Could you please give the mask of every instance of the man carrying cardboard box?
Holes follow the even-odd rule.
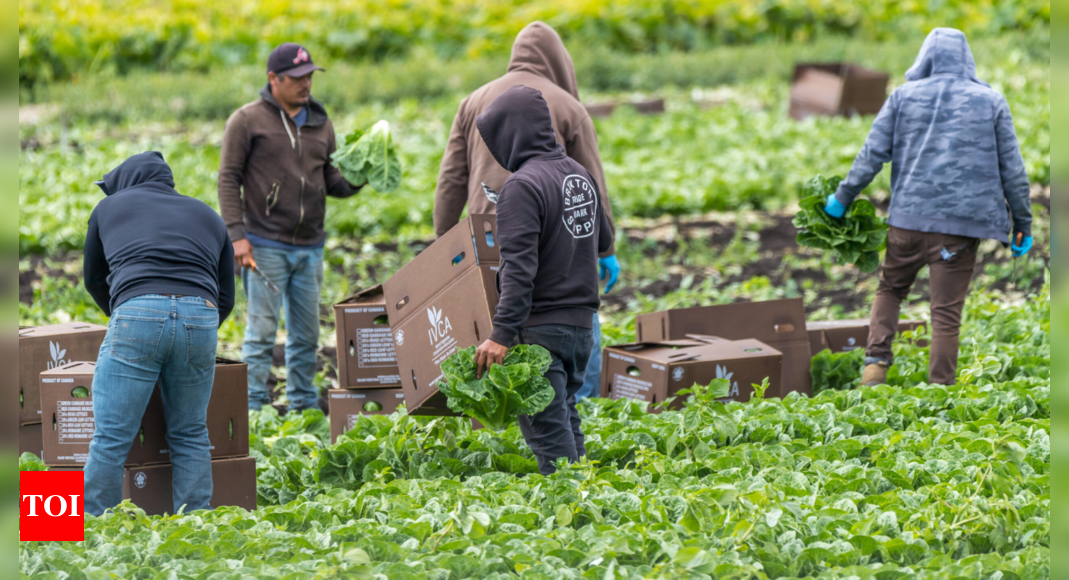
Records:
[[[931,275],[931,340],[929,383],[955,384],[962,312],[977,260],[977,250],[981,239],[995,239],[1011,247],[1014,259],[1027,253],[1032,248],[1030,188],[1006,98],[976,77],[976,64],[963,32],[939,27],[930,33],[904,83],[887,99],[849,173],[827,201],[826,212],[837,219],[881,170],[884,163],[892,162],[892,194],[886,255],[880,271],[880,281],[873,307],[862,384],[883,384],[893,360],[892,343],[897,330],[901,302],[908,296],[920,270],[927,265]]]
[[[613,233],[592,175],[569,157],[555,140],[550,111],[539,90],[516,85],[499,95],[476,120],[479,132],[496,161],[512,174],[502,186],[497,206],[497,225],[501,264],[498,281],[500,296],[490,336],[476,351],[477,374],[503,360],[509,346],[519,343],[540,345],[550,351],[553,361],[547,374],[556,394],[551,404],[539,414],[519,417],[520,429],[536,457],[542,474],[555,472],[554,460],[562,457],[574,462],[586,453],[576,405],[576,394],[583,384],[593,342],[592,317],[600,305],[598,281],[598,254],[612,247]]]
[[[479,134],[475,119],[497,97],[514,85],[524,85],[540,91],[550,110],[555,138],[567,155],[590,173],[599,193],[599,203],[603,208],[613,232],[613,221],[594,125],[586,109],[579,100],[575,70],[571,57],[556,31],[545,23],[536,21],[526,26],[516,37],[506,74],[476,90],[462,102],[453,123],[448,143],[441,163],[435,195],[434,223],[437,236],[441,237],[457,224],[466,204],[469,214],[494,214],[500,189],[510,174],[496,161]],[[592,318],[594,330],[594,343],[587,369],[587,377],[579,398],[596,396],[600,387],[601,360],[600,325],[596,312]],[[606,280],[605,293],[609,293],[618,281],[622,267],[611,245],[598,259],[601,280]]]
[[[95,427],[85,468],[85,512],[98,516],[122,501],[124,464],[157,381],[161,386],[173,478],[175,508],[185,505],[190,511],[209,507],[212,490],[210,447],[206,415],[215,372],[218,325],[230,314],[234,303],[233,249],[223,221],[208,205],[175,192],[173,174],[160,153],[148,152],[131,157],[96,184],[107,194],[90,216],[84,252],[84,284],[99,306],[111,319],[99,353],[92,386]]]

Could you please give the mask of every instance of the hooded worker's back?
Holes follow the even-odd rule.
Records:
[[[976,76],[975,61],[963,32],[941,27],[930,32],[913,65],[905,75],[907,82],[894,91],[875,120],[867,141],[837,193],[841,203],[851,203],[888,160],[892,163],[890,225],[909,230],[1008,241],[1012,221],[1015,228],[1028,233],[1031,227],[1028,178],[1020,154],[1010,111],[1004,97]]]
[[[478,89],[462,102],[453,125],[437,183],[434,222],[437,236],[443,235],[457,222],[466,203],[469,213],[496,213],[495,197],[511,173],[496,162],[479,133],[475,120],[495,99],[513,86],[522,85],[539,91],[548,107],[556,141],[564,147],[566,154],[585,168],[594,177],[611,224],[612,219],[594,126],[584,106],[579,102],[575,70],[570,56],[558,34],[544,22],[534,22],[525,27],[517,36],[506,75]]]
[[[225,226],[217,213],[201,201],[184,196],[175,191],[173,174],[161,155],[155,151],[132,156],[96,184],[108,195],[95,207],[89,222],[84,259],[85,286],[107,315],[130,298],[150,294],[199,296],[219,306],[220,322],[230,313],[234,299],[233,252]]]
[[[506,345],[510,344],[522,327],[554,323],[590,329],[592,318],[600,305],[596,257],[612,245],[612,233],[589,172],[565,154],[562,146],[555,141],[549,110],[540,92],[526,86],[515,86],[502,93],[476,120],[476,125],[496,162],[512,172],[500,191],[497,231],[501,261],[498,279],[500,294],[491,340]]]

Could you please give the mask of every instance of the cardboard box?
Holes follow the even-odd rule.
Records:
[[[338,437],[353,428],[357,419],[362,415],[388,415],[394,413],[403,401],[405,396],[401,388],[392,388],[388,389],[332,390],[328,391],[328,406],[331,428],[331,437],[332,445]],[[370,403],[377,403],[381,406],[381,410],[375,411],[368,408]]]
[[[385,298],[380,285],[355,294],[334,306],[337,343],[337,362],[338,382],[339,388],[368,388],[401,387],[392,332],[387,314]]]
[[[846,116],[878,114],[886,99],[889,74],[868,69],[855,64],[837,63],[798,63],[794,71],[789,114],[792,118],[800,120],[811,115]]]
[[[810,342],[806,327],[804,304],[801,298],[772,301],[730,304],[672,310],[640,315],[636,316],[636,331],[638,342],[659,342],[685,339],[690,335],[710,335],[729,340],[756,339],[781,352],[783,359],[781,380],[776,390],[769,389],[766,397],[782,397],[793,391],[811,395],[810,360]]]
[[[694,337],[683,340],[669,340],[614,346],[604,349],[601,394],[602,398],[631,398],[646,401],[654,405],[676,395],[679,390],[689,388],[696,384],[707,385],[719,377],[731,381],[731,388],[725,400],[748,401],[753,391],[752,384],[760,384],[767,377],[770,382],[768,393],[780,392],[783,353],[760,341],[751,339],[737,341],[711,340]],[[672,408],[681,408],[685,400],[682,396],[673,402]]]
[[[25,425],[44,422],[41,414],[39,388],[39,375],[43,371],[51,369],[76,361],[96,361],[107,330],[104,326],[77,322],[48,326],[19,328],[19,425]]]
[[[37,424],[25,425],[19,426],[19,453],[20,457],[24,453],[31,453],[43,459],[43,454],[42,424],[38,423]]]
[[[867,345],[869,333],[869,319],[853,319],[849,320],[819,321],[807,321],[807,330],[810,340],[812,356],[826,348],[836,352],[846,352],[858,349],[864,349]],[[914,320],[899,320],[899,332],[913,331],[925,325],[924,321]]]
[[[446,405],[445,396],[438,391],[437,384],[441,377],[440,363],[458,350],[477,345],[489,337],[498,299],[496,284],[499,256],[496,244],[496,216],[476,214],[464,219],[383,284],[390,325],[393,330],[397,360],[408,413],[415,415],[455,415]]]
[[[50,466],[77,466],[86,463],[95,426],[92,398],[92,386],[95,363],[79,362],[41,373],[41,404],[48,419],[43,434],[44,463]],[[218,358],[207,418],[212,458],[238,457],[248,455],[249,435],[247,396],[247,365]],[[170,460],[161,390],[157,387],[151,396],[141,421],[141,428],[130,449],[126,465],[164,464]]]
[[[211,461],[213,486],[213,492],[210,504],[212,508],[227,506],[237,506],[253,512],[257,506],[256,477],[256,460],[251,457],[241,457],[215,460]],[[123,499],[129,499],[149,515],[162,515],[174,512],[172,485],[173,467],[169,464],[126,468],[123,480]]]

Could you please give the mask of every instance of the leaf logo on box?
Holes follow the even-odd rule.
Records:
[[[73,361],[67,360],[63,360],[66,354],[66,350],[61,348],[59,344],[55,342],[49,341],[50,351],[52,361],[48,362],[47,369],[53,369],[63,365],[68,364]]]
[[[716,378],[731,381],[734,373],[732,372],[728,372],[726,366],[716,365]],[[731,387],[728,396],[731,397],[737,397],[739,394],[738,382],[731,382]]]
[[[426,310],[431,324],[429,331],[429,337],[432,345],[438,342],[447,335],[452,329],[449,319],[443,316],[443,311],[432,306]]]

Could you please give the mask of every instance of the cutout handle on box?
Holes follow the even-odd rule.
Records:
[[[378,316],[373,319],[373,325],[389,325],[389,320],[387,315],[383,314],[383,315]]]
[[[461,252],[461,253],[454,257],[451,262],[452,265],[455,266],[461,263],[466,257],[466,252]]]
[[[90,394],[89,389],[84,386],[76,386],[71,392],[71,396],[77,398],[88,398]]]
[[[493,231],[493,227],[489,221],[484,221],[484,229],[486,241],[488,247],[494,247],[495,243]]]
[[[399,310],[403,308],[405,306],[410,302],[410,297],[406,296],[400,300],[396,305],[396,309]]]
[[[349,356],[351,357],[355,356],[355,348],[354,341],[350,340],[349,342],[349,346],[348,350],[349,352]]]
[[[777,334],[782,334],[794,332],[795,328],[794,324],[778,324],[773,328]]]
[[[626,371],[628,375],[633,377],[637,377],[641,376],[641,370],[636,366],[629,366]]]

